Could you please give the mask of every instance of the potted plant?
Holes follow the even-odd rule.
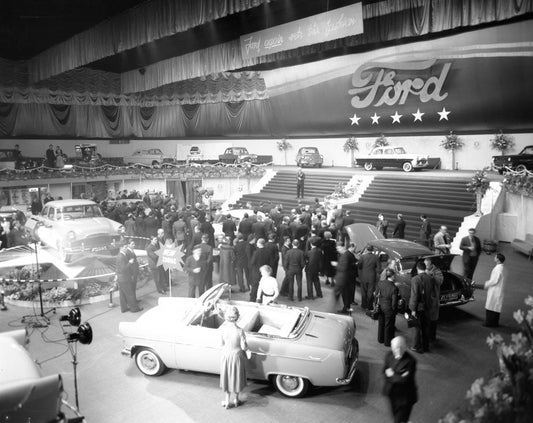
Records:
[[[388,140],[387,139],[384,135],[385,134],[379,134],[381,135],[377,138],[376,139],[373,145],[373,148],[385,146],[388,146],[389,144]]]
[[[283,151],[284,153],[285,165],[287,165],[287,150],[293,147],[292,146],[284,137],[283,139],[277,142],[277,146],[279,151]]]
[[[502,156],[509,150],[514,149],[514,143],[513,138],[509,136],[504,134],[502,130],[500,130],[499,133],[495,134],[494,138],[490,140],[491,147],[492,149],[500,151]]]
[[[439,144],[446,150],[450,150],[452,153],[452,169],[455,170],[457,169],[455,158],[455,152],[461,149],[464,145],[463,141],[452,131],[450,131],[450,134],[446,136],[444,140]]]
[[[353,166],[354,160],[354,153],[359,150],[358,145],[357,138],[354,136],[350,136],[345,142],[343,146],[343,150],[346,152],[350,152],[350,158],[351,156],[350,162],[350,166]]]

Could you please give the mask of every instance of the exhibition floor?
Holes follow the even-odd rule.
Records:
[[[228,422],[338,422],[351,421],[379,423],[390,420],[388,404],[381,394],[382,380],[381,369],[382,361],[387,349],[376,342],[377,323],[371,320],[357,306],[354,315],[358,328],[357,335],[361,348],[359,372],[354,383],[348,387],[328,388],[313,388],[304,399],[285,399],[266,383],[251,381],[243,396],[244,404],[237,409],[224,410],[220,405],[223,396],[218,386],[218,376],[184,371],[169,371],[160,377],[148,378],[139,373],[132,360],[120,354],[122,344],[118,332],[118,323],[122,321],[134,321],[140,314],[121,313],[119,307],[109,308],[106,302],[81,307],[83,321],[89,320],[94,332],[94,341],[89,345],[78,345],[78,380],[80,409],[89,423],[126,422]],[[488,348],[485,341],[491,330],[482,326],[486,292],[478,290],[475,295],[476,301],[462,307],[442,310],[438,334],[439,340],[430,353],[416,356],[418,363],[417,381],[419,388],[419,402],[415,405],[411,420],[415,422],[433,422],[460,404],[472,382],[497,367],[496,354]],[[67,314],[69,309],[59,309],[48,328],[31,328],[30,353],[41,366],[43,374],[62,373],[70,404],[74,404],[73,374],[71,361],[58,320],[60,315]],[[531,281],[533,262],[513,251],[508,244],[500,244],[499,250],[507,256],[506,266],[510,272],[505,293],[500,332],[507,338],[517,326],[511,315],[517,308],[524,308],[523,299],[532,294]],[[0,312],[0,331],[23,327],[21,318],[33,310],[9,305],[7,311]],[[334,302],[332,288],[324,287],[324,298],[300,303],[313,309],[333,312],[339,308]],[[139,295],[145,310],[155,305],[159,296],[151,281],[140,288]],[[474,279],[480,283],[487,280],[493,265],[493,256],[482,254]],[[174,295],[186,295],[186,280],[181,276],[173,288]],[[396,322],[400,333],[411,339],[403,318],[399,317]],[[456,258],[452,267],[460,271],[460,258]],[[248,295],[236,293],[234,298],[243,299]]]

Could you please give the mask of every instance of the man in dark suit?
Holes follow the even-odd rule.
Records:
[[[296,198],[304,198],[304,191],[305,175],[302,169],[303,168],[299,168],[296,178],[297,185],[296,192]]]
[[[159,257],[156,253],[160,248],[159,243],[157,237],[152,237],[150,242],[146,249],[147,255],[148,266],[152,274],[157,291],[162,294],[166,294],[168,288],[165,283],[164,270],[163,266],[157,266],[158,261]]]
[[[411,280],[411,291],[409,303],[409,307],[412,315],[418,319],[418,325],[414,328],[415,332],[414,346],[410,349],[418,353],[429,352],[429,342],[431,318],[430,319],[431,308],[431,296],[433,291],[433,279],[426,272],[426,267],[425,262],[421,261],[417,263],[417,274]]]
[[[135,251],[134,252],[135,246],[135,242],[132,238],[128,242],[126,250],[126,255],[129,261],[130,265],[130,270],[132,285],[134,290],[136,291],[139,273],[139,265]]]
[[[272,270],[271,275],[272,277],[276,278],[279,261],[279,250],[278,245],[276,241],[276,236],[273,232],[268,235],[268,241],[265,245],[265,249],[269,251],[271,258],[270,266]]]
[[[286,269],[288,281],[289,300],[294,302],[294,281],[296,278],[297,288],[298,300],[302,302],[302,272],[305,266],[305,257],[303,251],[299,249],[299,241],[296,239],[292,241],[292,248],[286,252],[284,259],[284,268]]]
[[[420,215],[421,222],[422,220],[421,226],[419,232],[419,242],[423,245],[428,246],[426,247],[431,248],[431,234],[432,230],[431,225],[429,220],[425,214]]]
[[[272,256],[271,252],[265,248],[265,239],[262,238],[257,240],[256,247],[255,251],[254,251],[250,261],[250,274],[251,280],[250,301],[255,302],[257,298],[257,293],[261,277],[261,273],[259,269],[264,265],[270,265],[272,260]]]
[[[134,265],[134,258],[128,258],[127,245],[121,248],[116,260],[116,271],[117,281],[119,288],[119,295],[121,311],[123,313],[129,310],[134,313],[142,310],[143,308],[138,306],[135,289],[133,285],[132,272],[132,268]]]
[[[335,295],[337,299],[341,296],[343,303],[343,308],[337,312],[342,313],[348,313],[351,303],[354,302],[355,285],[358,271],[357,266],[357,259],[355,256],[355,244],[351,243],[346,250],[343,241],[338,241],[336,246],[339,257],[335,277]]]
[[[264,224],[262,216],[258,216],[256,221],[252,225],[252,232],[257,240],[261,239],[266,240],[267,238],[266,226]]]
[[[243,236],[243,240],[247,240],[249,235],[252,233],[252,227],[253,223],[250,219],[248,213],[245,213],[242,220],[241,220],[239,224],[238,230]]]
[[[393,233],[392,237],[395,238],[404,239],[405,235],[405,231],[406,223],[403,218],[403,215],[400,213],[397,214],[397,219],[394,224]]]
[[[248,264],[246,253],[246,241],[243,240],[241,233],[238,233],[234,245],[235,263],[236,279],[239,286],[240,292],[244,292],[250,288],[250,281],[247,279],[246,281],[248,288],[245,288],[244,279],[247,274]]]
[[[199,248],[201,252],[201,260],[203,261],[204,277],[202,292],[212,287],[213,265],[213,249],[209,243],[209,235],[203,234],[201,237],[201,243],[193,247],[193,250]]]
[[[372,246],[368,246],[358,262],[359,274],[359,279],[361,286],[361,307],[364,309],[373,309],[373,302],[374,292],[376,288],[376,284],[380,270],[379,256],[375,254]]]
[[[323,297],[319,278],[319,274],[321,270],[323,257],[322,250],[317,246],[320,242],[320,238],[316,237],[311,239],[312,241],[310,250],[306,253],[307,262],[305,270],[306,271],[307,289],[307,295],[306,299],[314,299],[313,292],[313,286],[316,292],[318,298],[322,298]]]
[[[189,283],[188,296],[193,299],[196,295],[196,290],[198,290],[198,296],[202,295],[204,291],[205,269],[205,261],[201,259],[202,250],[198,247],[194,247],[192,254],[186,260],[184,264],[183,270],[188,274],[188,285]]]
[[[415,380],[416,366],[416,360],[406,349],[406,342],[403,337],[397,336],[391,342],[391,351],[386,354],[383,368],[383,372],[385,379],[383,390],[383,395],[388,396],[395,423],[408,423],[413,405],[417,402],[418,398],[417,388]]]
[[[464,275],[466,278],[473,279],[473,275],[477,265],[481,251],[481,243],[479,238],[475,236],[476,230],[473,228],[468,229],[469,235],[465,237],[463,237],[460,243],[460,249],[463,251],[462,258],[464,270]]]

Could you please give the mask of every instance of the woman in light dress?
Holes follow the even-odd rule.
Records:
[[[230,306],[224,313],[225,322],[220,328],[222,343],[221,367],[220,376],[220,386],[225,394],[225,400],[221,403],[227,410],[230,406],[231,396],[232,392],[234,396],[233,404],[236,408],[240,405],[239,398],[239,394],[247,384],[246,375],[246,361],[248,348],[245,333],[236,323],[239,318],[239,312],[236,306]]]
[[[272,272],[272,268],[268,265],[264,265],[259,268],[262,277],[261,278],[259,284],[257,296],[257,302],[267,305],[275,301],[279,295],[279,291],[277,282],[276,278],[271,276]]]

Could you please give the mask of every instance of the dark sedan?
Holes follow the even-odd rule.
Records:
[[[414,242],[401,239],[384,239],[381,233],[373,226],[361,223],[349,225],[346,229],[351,241],[357,244],[360,249],[372,246],[376,254],[380,254],[380,260],[383,269],[390,258],[396,260],[396,284],[400,290],[400,295],[408,305],[411,288],[411,279],[416,273],[416,263],[427,258],[431,258],[434,265],[442,271],[444,278],[440,294],[440,306],[455,306],[462,305],[474,300],[473,294],[474,290],[472,281],[449,270],[455,254],[436,255],[429,248]]]
[[[533,171],[533,145],[525,147],[519,154],[511,155],[505,155],[493,156],[492,159],[493,168],[501,174],[507,169],[514,170],[520,172],[527,170]]]

